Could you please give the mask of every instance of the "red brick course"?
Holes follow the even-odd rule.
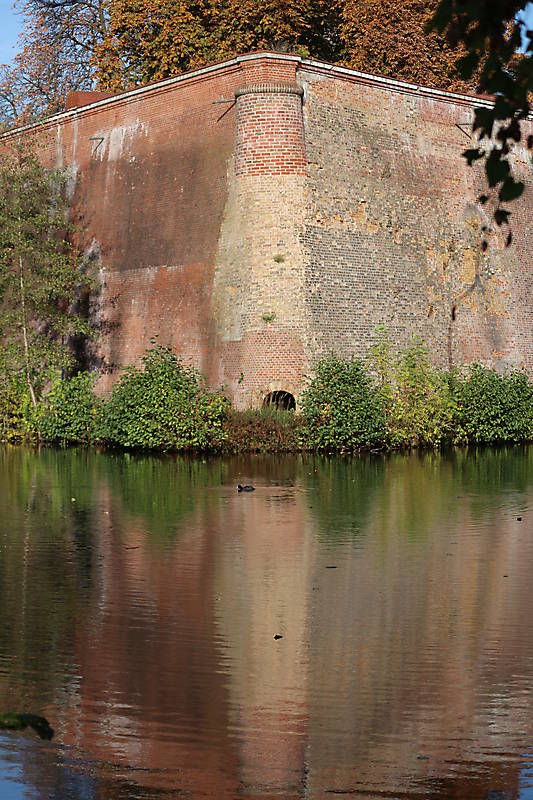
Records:
[[[236,92],[237,102],[235,168],[236,175],[255,174],[283,175],[288,174],[305,174],[306,167],[302,107],[302,88],[294,84],[281,84],[263,83],[250,85],[240,89]]]

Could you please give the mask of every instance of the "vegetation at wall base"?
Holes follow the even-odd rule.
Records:
[[[68,379],[57,378],[53,383],[47,395],[39,405],[35,420],[36,433],[42,442],[59,445],[76,444],[88,445],[98,442],[102,423],[103,402],[94,394],[95,375],[87,372],[82,372]]]
[[[402,351],[394,352],[387,331],[379,328],[366,360],[345,360],[332,353],[321,360],[303,390],[300,413],[267,408],[236,411],[222,393],[210,391],[201,375],[194,368],[184,365],[169,348],[157,347],[147,351],[140,367],[128,367],[106,400],[96,396],[94,389],[95,375],[83,371],[69,378],[57,376],[34,409],[25,383],[0,372],[0,438],[8,443],[30,440],[52,445],[89,445],[138,451],[228,453],[250,452],[263,453],[317,451],[332,453],[351,453],[476,445],[515,444],[533,441],[533,384],[524,371],[511,370],[503,374],[479,364],[451,373],[432,367],[426,347],[416,338]]]
[[[357,451],[363,449],[370,449],[381,444],[385,438],[385,415],[380,396],[368,371],[361,360],[347,361],[332,353],[318,363],[315,375],[308,383],[302,397],[302,412],[305,428],[305,441],[308,449],[315,450]]]
[[[128,367],[104,404],[99,435],[100,441],[109,446],[131,449],[170,451],[219,451],[227,438],[224,425],[230,403],[222,394],[208,391],[203,378],[193,367],[184,365],[169,348],[159,346],[147,351],[142,360],[142,367]]]
[[[377,326],[375,338],[368,355],[368,368],[376,377],[376,388],[386,420],[386,431],[385,442],[390,449],[425,447],[436,448],[453,441],[456,415],[455,398],[453,392],[454,376],[432,366],[428,350],[418,337],[413,337],[410,345],[394,353],[390,336],[385,327]]]
[[[30,396],[26,386],[21,380],[0,368],[0,441],[11,443],[18,443],[32,438],[34,428],[33,421],[33,409]]]
[[[278,410],[269,406],[261,409],[251,409],[241,412],[232,409],[228,415],[225,424],[226,440],[224,450],[229,453],[249,452],[264,453],[297,452],[303,449],[304,420],[302,416],[297,414],[293,411]]]
[[[533,385],[524,372],[516,370],[503,374],[475,363],[469,369],[465,377],[458,376],[454,378],[452,390],[456,412],[454,432],[454,444],[491,444],[524,442],[533,440]]]
[[[77,366],[68,342],[76,336],[81,342],[92,333],[89,321],[79,310],[79,299],[82,294],[88,296],[92,282],[87,273],[87,266],[72,243],[73,231],[68,222],[67,193],[68,174],[63,171],[45,170],[29,146],[18,140],[4,147],[0,155],[0,422],[2,439],[13,442],[32,436],[38,428],[37,411],[43,393],[57,374],[64,374]]]

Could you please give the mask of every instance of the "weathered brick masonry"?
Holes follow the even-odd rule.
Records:
[[[418,332],[429,344],[436,363],[459,364],[478,359],[498,367],[523,365],[533,374],[533,279],[530,262],[533,245],[533,191],[528,153],[516,150],[515,167],[526,184],[525,195],[513,207],[514,244],[506,249],[502,234],[491,233],[489,250],[481,251],[482,226],[491,222],[476,199],[482,185],[479,171],[468,168],[460,157],[468,138],[474,100],[463,96],[416,87],[286,55],[260,54],[244,57],[68,111],[49,120],[36,131],[45,161],[70,168],[73,217],[82,232],[84,249],[100,270],[102,283],[100,352],[105,365],[101,388],[108,389],[122,364],[136,362],[152,341],[169,344],[206,374],[213,386],[224,384],[238,405],[258,404],[268,392],[283,388],[299,396],[303,378],[320,356],[333,349],[345,355],[365,353],[377,323],[386,323],[399,345]]]

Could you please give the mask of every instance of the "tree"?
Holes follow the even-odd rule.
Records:
[[[0,365],[3,382],[23,379],[35,408],[39,393],[55,372],[69,368],[74,363],[68,345],[69,336],[89,334],[89,324],[73,311],[73,305],[82,288],[88,286],[82,263],[68,239],[64,193],[67,174],[44,169],[31,151],[18,144],[0,154]]]
[[[443,89],[462,91],[475,91],[477,79],[475,69],[467,79],[463,78],[456,63],[462,53],[460,44],[452,47],[447,41],[445,36],[433,29],[428,29],[427,25],[437,10],[438,0],[347,0],[342,9],[341,36],[345,46],[345,61],[359,70]]]
[[[72,90],[85,90],[93,88],[98,78],[95,62],[95,53],[108,33],[107,0],[26,0],[19,5],[26,21],[19,40],[20,50],[11,66],[4,65],[0,73],[0,109],[4,118],[13,123],[22,123],[63,110],[68,92]]]
[[[294,52],[332,62],[349,64],[362,70],[446,88],[473,88],[476,79],[463,80],[454,65],[457,53],[437,31],[426,32],[424,25],[435,11],[438,0],[291,0],[107,0],[23,0],[22,8],[26,22],[21,41],[21,50],[11,68],[5,68],[0,80],[0,95],[4,116],[17,121],[23,121],[60,110],[69,90],[94,88],[119,90],[167,77],[242,53],[254,50],[271,49]]]
[[[476,108],[473,127],[479,142],[463,153],[469,164],[483,160],[488,186],[496,196],[495,221],[499,226],[509,223],[510,211],[503,204],[518,198],[525,186],[512,175],[510,157],[513,146],[523,140],[523,128],[521,124],[529,115],[531,94],[533,90],[533,31],[527,29],[522,15],[528,0],[494,0],[490,4],[483,0],[441,0],[433,18],[426,29],[445,34],[451,47],[463,48],[465,52],[458,65],[464,79],[468,80],[477,72],[479,92],[494,96],[494,106]],[[533,149],[533,135],[526,138],[527,149]],[[489,202],[489,194],[482,194],[479,199],[483,204]],[[517,53],[523,44],[523,54]],[[508,244],[512,238],[509,230]]]
[[[263,49],[286,50],[329,61],[346,63],[362,70],[451,89],[474,89],[476,79],[464,81],[455,65],[458,55],[446,42],[445,37],[433,31],[426,32],[425,25],[435,12],[438,0],[357,0],[326,2],[322,0],[224,0],[185,0],[177,4],[164,0],[109,0],[109,37],[99,51],[102,57],[98,72],[104,84],[115,88],[159,79],[240,53]]]
[[[99,49],[96,56],[101,83],[106,87],[117,88],[163,78],[244,52],[263,49],[276,49],[300,53],[330,60],[337,60],[342,53],[338,27],[341,4],[339,0],[328,3],[323,0],[201,0],[182,0],[178,3],[162,0],[109,0],[109,36]]]

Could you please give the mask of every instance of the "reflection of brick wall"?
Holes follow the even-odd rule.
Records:
[[[71,169],[72,217],[79,227],[82,247],[102,273],[100,355],[105,365],[104,391],[116,380],[118,365],[137,361],[153,341],[171,346],[205,373],[213,386],[223,383],[238,404],[259,403],[267,392],[281,388],[299,394],[302,378],[322,354],[334,349],[345,355],[364,353],[377,323],[388,325],[397,344],[405,344],[415,331],[426,340],[436,361],[446,366],[481,359],[498,367],[523,364],[533,373],[533,284],[530,267],[532,187],[527,153],[516,152],[516,168],[527,185],[524,197],[513,206],[514,244],[506,249],[500,232],[491,233],[489,251],[481,252],[482,227],[491,219],[475,201],[483,184],[480,172],[466,167],[462,159],[474,102],[469,98],[377,78],[283,54],[254,54],[68,111],[36,130],[44,161]]]

